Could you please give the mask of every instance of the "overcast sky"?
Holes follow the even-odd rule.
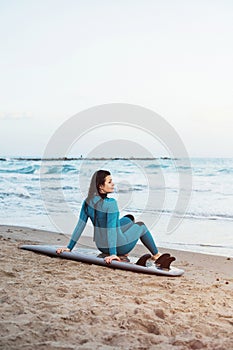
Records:
[[[76,113],[96,105],[121,102],[139,105],[151,109],[163,117],[177,132],[183,141],[190,156],[233,157],[232,129],[233,117],[233,0],[59,0],[0,0],[0,156],[41,156],[49,140],[58,127]],[[95,135],[90,140],[95,146]],[[79,152],[85,155],[85,147]]]

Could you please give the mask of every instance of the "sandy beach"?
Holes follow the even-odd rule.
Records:
[[[212,349],[220,350],[233,348],[233,258],[169,250],[177,259],[174,265],[185,269],[184,276],[176,278],[144,275],[59,259],[55,259],[19,249],[20,245],[25,243],[65,245],[68,238],[64,235],[22,227],[8,226],[0,226],[1,252],[1,299],[0,349],[105,349],[172,349],[176,350],[189,349]],[[92,238],[82,237],[79,243],[83,246],[93,246]],[[145,248],[138,245],[132,254],[138,256],[145,252]]]

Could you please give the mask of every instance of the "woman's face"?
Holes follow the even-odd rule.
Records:
[[[114,183],[113,183],[111,175],[107,175],[109,176],[106,176],[104,185],[100,185],[99,190],[100,193],[105,194],[111,193],[114,192]]]

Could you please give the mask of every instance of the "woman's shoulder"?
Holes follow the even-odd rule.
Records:
[[[104,201],[107,205],[112,206],[117,206],[117,202],[116,199],[109,197],[111,198],[107,197],[106,197]]]
[[[95,196],[88,201],[87,199],[85,200],[84,200],[83,204],[86,205],[93,207],[97,204],[100,204],[100,206],[102,201],[102,205],[104,205],[106,207],[112,207],[116,208],[117,207],[117,203],[116,199],[107,197],[103,199],[102,200],[100,196]]]
[[[116,199],[112,198],[110,198],[106,197],[104,201],[106,204],[108,211],[110,211],[114,212],[118,211],[118,207]]]
[[[107,197],[105,199],[106,202],[113,203],[117,203],[116,199],[109,197],[111,198]]]

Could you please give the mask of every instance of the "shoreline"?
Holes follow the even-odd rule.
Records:
[[[230,349],[233,344],[233,317],[231,312],[233,305],[233,258],[161,248],[161,252],[168,251],[178,258],[173,265],[185,269],[185,274],[181,277],[150,276],[125,271],[115,270],[93,265],[53,258],[18,249],[21,244],[48,244],[60,246],[66,245],[69,237],[61,233],[57,233],[25,227],[6,225],[0,225],[1,255],[1,332],[0,349],[67,349],[151,349],[173,349],[177,350],[194,349]],[[82,236],[77,246],[95,247],[92,237]],[[137,245],[131,255],[138,256],[146,252],[145,247]]]

